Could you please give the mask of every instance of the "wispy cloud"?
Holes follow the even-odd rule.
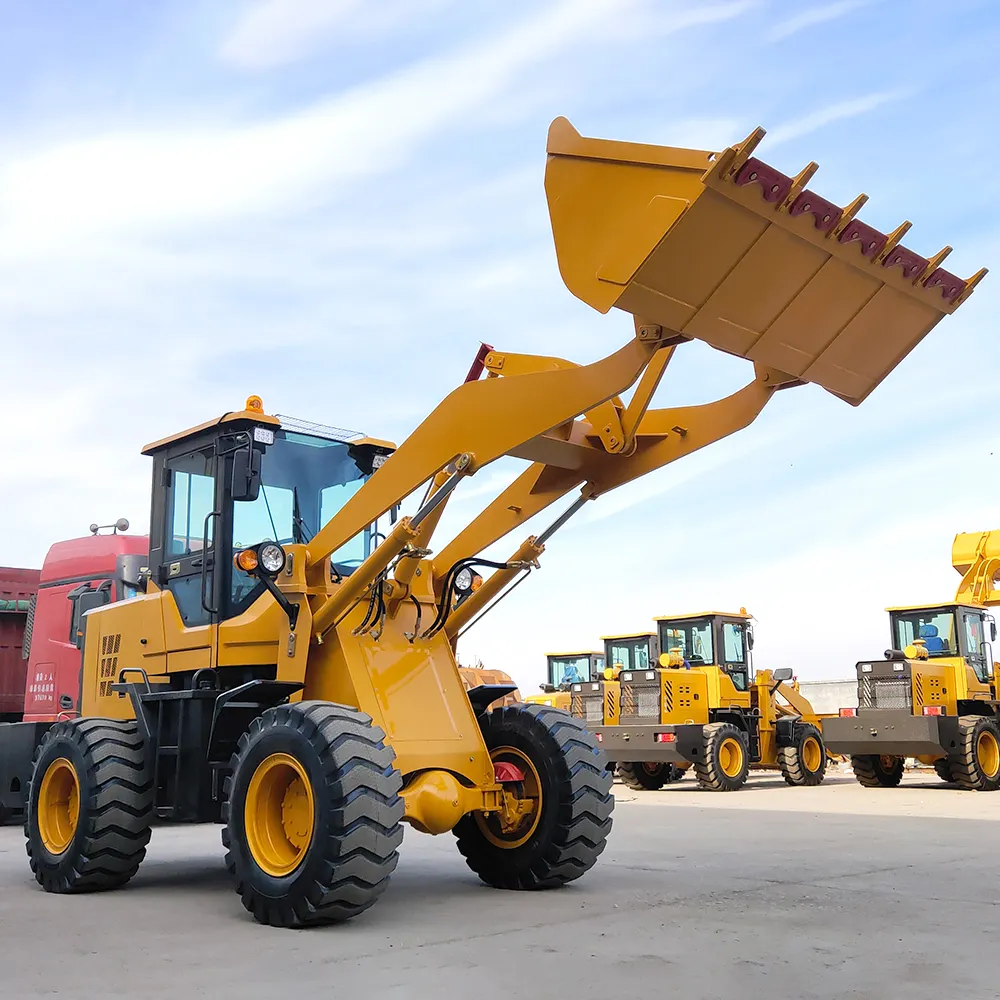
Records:
[[[404,30],[416,21],[430,19],[447,5],[447,0],[381,0],[377,4],[360,0],[259,0],[250,6],[225,39],[220,50],[221,59],[232,65],[253,70],[274,68],[308,56],[319,50],[330,40],[337,40],[342,45],[363,38],[382,37]]]
[[[804,136],[817,131],[834,122],[855,118],[871,112],[883,106],[912,96],[912,92],[905,90],[893,90],[872,93],[858,98],[832,104],[794,120],[779,125],[768,132],[767,143],[769,148]]]
[[[772,41],[777,41],[788,37],[806,29],[841,18],[858,9],[872,5],[881,0],[836,0],[838,1],[803,10],[791,17],[781,21],[773,27],[768,36]]]

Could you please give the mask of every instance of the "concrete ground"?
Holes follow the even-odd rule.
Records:
[[[789,788],[772,775],[755,776],[740,794],[701,793],[690,777],[660,793],[631,793],[616,784],[618,803],[613,835],[601,862],[587,877],[562,890],[523,895],[486,889],[467,871],[449,836],[432,838],[408,831],[392,886],[372,910],[346,925],[296,932],[260,927],[246,914],[228,883],[216,827],[157,829],[140,874],[124,891],[89,897],[57,897],[42,893],[30,876],[18,828],[0,828],[0,993],[6,997],[210,997],[214,998],[347,997],[466,1000],[662,998],[901,998],[996,998],[1000,981],[997,825],[1000,795],[961,792],[928,775],[908,775],[900,790],[862,790],[848,775],[833,773],[819,789]]]

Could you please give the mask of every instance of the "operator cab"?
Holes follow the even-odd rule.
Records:
[[[711,612],[656,618],[658,639],[661,652],[660,662],[663,666],[673,650],[678,650],[684,667],[717,666],[730,677],[737,691],[748,691],[752,680],[750,654],[753,644],[753,633],[749,614],[742,608],[739,614]]]
[[[153,485],[149,559],[150,575],[158,586],[171,590],[186,628],[231,618],[246,611],[266,589],[262,579],[233,563],[235,554],[266,541],[283,545],[307,543],[338,512],[394,450],[392,443],[367,438],[358,433],[264,413],[260,398],[250,396],[244,409],[146,446],[142,453],[153,457]],[[330,579],[338,580],[356,570],[380,540],[376,522],[343,544],[330,558]]]
[[[990,679],[992,667],[990,644],[996,637],[996,626],[993,617],[980,607],[957,604],[947,604],[927,607],[889,608],[892,648],[905,652],[908,658],[915,658],[921,643],[929,659],[961,658],[974,670],[978,679],[985,684]],[[990,640],[985,637],[988,627]]]
[[[553,691],[561,689],[568,690],[570,685],[600,679],[604,668],[604,654],[598,652],[587,651],[583,652],[555,653],[547,654],[547,684],[543,686],[543,690]]]
[[[612,668],[616,676],[623,671],[635,671],[653,669],[658,665],[660,647],[656,632],[603,637],[605,648],[605,663]]]

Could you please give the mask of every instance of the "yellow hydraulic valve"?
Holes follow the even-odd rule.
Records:
[[[844,209],[805,188],[818,166],[813,162],[792,178],[750,155],[765,133],[757,128],[745,141],[720,153],[584,138],[562,117],[550,125],[545,183],[561,276],[573,294],[603,313],[615,306],[635,315],[639,323],[654,324],[823,387],[857,406],[945,315],[955,311],[985,274],[985,268],[966,281],[940,267],[950,247],[927,259],[899,244],[911,223],[905,222],[887,236],[854,217],[868,197],[862,194]]]

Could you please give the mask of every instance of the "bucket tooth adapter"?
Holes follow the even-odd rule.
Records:
[[[909,225],[908,221],[887,236],[855,218],[868,197],[861,195],[844,209],[806,188],[818,167],[813,162],[792,178],[751,155],[765,133],[758,128],[745,141],[720,153],[584,138],[562,117],[549,128],[546,185],[561,274],[572,293],[602,313],[614,306],[664,328],[819,385],[855,405],[861,402],[945,315],[954,312],[986,273],[985,269],[965,281],[940,267],[950,247],[927,259],[899,244]]]
[[[245,408],[147,446],[152,465],[150,552],[140,596],[87,611],[80,694],[66,695],[66,716],[37,739],[7,739],[7,757],[30,751],[26,828],[32,869],[45,890],[61,892],[116,888],[131,879],[143,857],[153,821],[221,822],[228,868],[247,908],[261,923],[299,926],[351,918],[377,901],[394,869],[404,821],[431,835],[453,832],[469,867],[488,885],[512,889],[551,888],[580,877],[596,863],[610,830],[613,802],[606,757],[582,721],[544,703],[489,708],[513,692],[513,684],[464,681],[455,653],[460,636],[536,566],[553,534],[587,502],[748,426],[780,388],[813,382],[857,405],[945,314],[955,310],[983,274],[964,282],[907,249],[854,219],[861,200],[842,210],[806,189],[813,165],[791,179],[750,156],[763,132],[719,154],[585,139],[560,118],[550,128],[545,184],[560,271],[572,292],[603,313],[614,306],[634,315],[634,335],[606,357],[583,366],[558,357],[510,353],[483,344],[467,377],[398,445],[266,414],[257,396]],[[728,397],[698,406],[649,407],[674,351],[693,338],[751,361],[754,378]],[[503,456],[528,463],[504,491],[441,547],[433,537],[455,488]],[[575,490],[576,494],[545,529],[522,537],[505,560],[483,558],[484,551]],[[397,518],[401,503],[424,491],[414,514]]]

